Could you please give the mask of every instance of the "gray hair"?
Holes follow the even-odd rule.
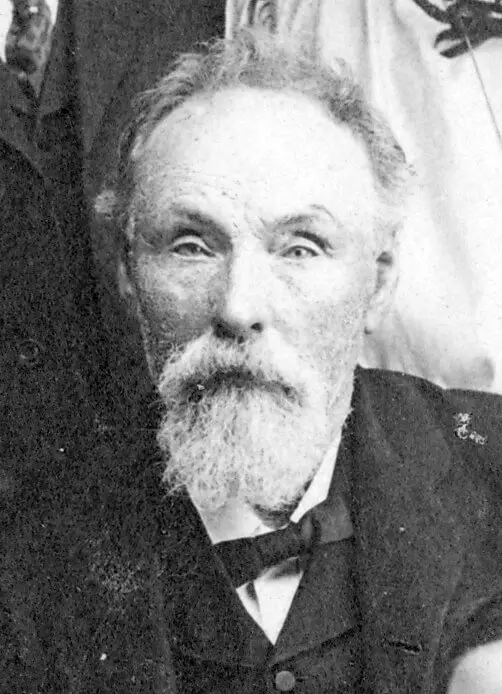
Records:
[[[305,49],[282,42],[265,32],[247,29],[242,31],[233,39],[219,39],[205,45],[204,50],[198,53],[188,53],[180,56],[169,73],[155,87],[139,96],[135,103],[135,116],[121,139],[116,193],[105,192],[96,206],[98,211],[110,214],[123,230],[132,225],[135,185],[135,164],[141,159],[146,142],[156,126],[175,110],[193,97],[208,95],[226,89],[242,87],[298,93],[313,99],[323,107],[334,123],[345,125],[366,149],[374,176],[375,186],[382,204],[376,222],[380,232],[394,236],[401,223],[404,198],[411,172],[404,155],[385,119],[367,102],[362,89],[354,80],[344,61],[337,60],[328,65],[322,64]]]

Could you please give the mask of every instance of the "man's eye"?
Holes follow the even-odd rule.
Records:
[[[315,257],[320,254],[320,250],[313,245],[315,244],[297,244],[287,248],[283,253],[283,256],[289,258],[296,260],[300,260]]]
[[[205,244],[199,240],[191,238],[193,239],[178,240],[171,247],[171,251],[177,255],[188,257],[201,256],[199,255],[208,256],[212,254]]]

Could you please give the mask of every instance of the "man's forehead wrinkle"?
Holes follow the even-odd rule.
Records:
[[[145,156],[137,169],[137,176],[138,184],[144,187],[153,188],[156,192],[164,185],[172,190],[179,188],[184,190],[192,188],[197,189],[202,185],[227,195],[232,195],[245,189],[244,182],[232,171],[227,172],[210,170],[202,165],[198,166],[193,164],[188,165],[172,162],[165,154],[161,157],[158,153],[153,156]],[[252,182],[257,183],[261,180],[257,175]]]

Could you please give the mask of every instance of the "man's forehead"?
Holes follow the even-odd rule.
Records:
[[[279,216],[293,212],[291,206],[294,200],[297,208],[314,204],[339,207],[343,204],[348,212],[359,205],[363,195],[369,212],[373,190],[373,182],[368,158],[363,147],[346,127],[333,123],[318,103],[301,95],[253,89],[238,89],[192,100],[171,114],[155,128],[146,144],[138,169],[139,179],[143,194],[149,199],[148,207],[159,205],[164,207],[192,196],[200,200],[228,201],[261,211],[262,215]]]

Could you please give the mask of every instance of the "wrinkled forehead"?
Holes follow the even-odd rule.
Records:
[[[319,104],[301,95],[253,89],[238,89],[190,100],[157,125],[147,141],[137,165],[137,178],[141,215],[153,220],[160,218],[173,206],[185,205],[200,208],[204,213],[223,216],[231,224],[240,224],[239,215],[267,221],[296,212],[309,205],[322,205],[353,227],[367,228],[373,221],[375,209],[375,195],[370,163],[363,147],[346,127],[334,123]]]

